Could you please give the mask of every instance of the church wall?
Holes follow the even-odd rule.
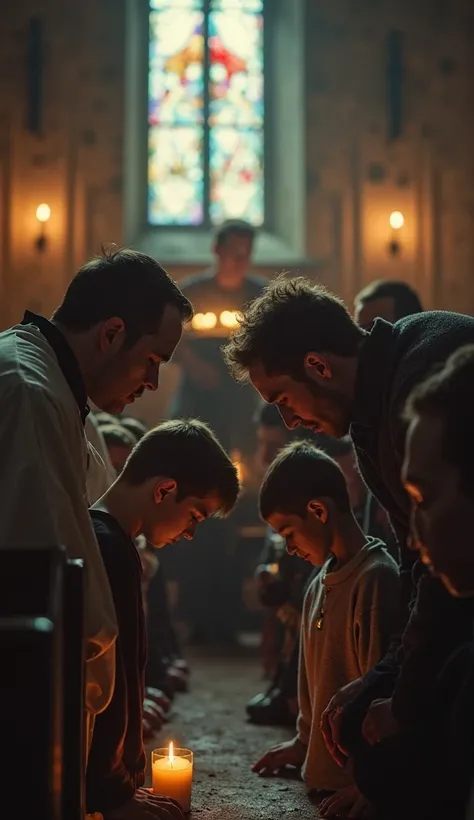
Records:
[[[473,8],[470,0],[399,2],[384,0],[307,0],[306,53],[306,214],[307,258],[318,261],[321,277],[350,301],[358,288],[375,277],[403,277],[419,288],[427,305],[474,312],[474,57],[468,46],[474,32]],[[102,243],[123,241],[123,163],[125,0],[24,0],[3,5],[0,32],[0,321],[4,326],[20,317],[25,306],[48,312],[58,301],[72,273],[83,260],[99,250]],[[389,141],[386,80],[387,32],[401,31],[403,82],[401,88],[402,113],[399,138]],[[35,109],[29,111],[32,129],[28,130],[28,33],[32,17],[43,22],[43,58],[30,67],[30,82],[35,85],[35,67],[43,65],[39,123],[34,123]],[[387,220],[392,210],[402,210],[406,223],[397,236],[401,251],[394,257],[387,249],[393,237]],[[41,201],[51,205],[51,218],[45,227],[46,245],[41,253],[36,246],[40,231],[34,212]],[[171,269],[177,277],[188,271]]]

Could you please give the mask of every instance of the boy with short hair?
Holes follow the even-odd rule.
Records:
[[[283,449],[267,471],[260,493],[260,514],[285,539],[288,552],[299,556],[322,570],[311,582],[305,597],[302,618],[298,690],[299,712],[296,738],[270,750],[254,765],[254,772],[270,774],[289,764],[301,766],[304,779],[310,790],[333,791],[352,785],[350,773],[338,767],[328,751],[320,730],[320,719],[327,702],[339,688],[364,674],[384,655],[398,614],[399,598],[398,568],[380,540],[365,536],[352,514],[345,477],[336,462],[309,442],[296,442]]]
[[[224,516],[234,507],[240,489],[236,469],[210,429],[203,422],[175,420],[163,423],[145,435],[132,451],[119,478],[91,509],[92,522],[109,579],[116,609],[119,632],[117,642],[117,666],[114,694],[108,707],[96,719],[87,772],[87,811],[103,813],[105,819],[115,817],[134,820],[147,812],[158,818],[181,818],[181,812],[170,802],[139,789],[144,783],[145,761],[142,733],[142,719],[146,649],[145,622],[141,589],[141,563],[133,539],[141,534],[157,548],[184,538],[192,539],[198,523],[212,516]]]

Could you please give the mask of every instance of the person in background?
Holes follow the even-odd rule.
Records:
[[[88,397],[105,412],[120,412],[147,389],[157,389],[160,366],[170,359],[180,339],[183,323],[192,317],[192,306],[156,260],[130,250],[112,250],[84,265],[73,278],[62,301],[50,320],[27,311],[21,324],[0,333],[0,402],[2,409],[0,426],[3,478],[1,493],[0,544],[39,546],[65,545],[70,557],[83,558],[87,567],[84,630],[86,666],[85,705],[89,743],[94,715],[106,707],[113,692],[116,621],[113,600],[89,516],[86,498],[87,463],[90,458],[83,426],[89,412]]]
[[[148,428],[146,424],[138,419],[134,417],[125,414],[121,414],[119,418],[119,422],[122,427],[131,433],[137,443],[148,431]]]
[[[378,280],[372,282],[359,292],[354,301],[354,319],[362,327],[369,328],[378,317],[393,323],[407,316],[421,313],[423,309],[419,296],[413,288],[405,282],[392,280]]]
[[[198,525],[208,517],[228,514],[238,498],[239,484],[235,467],[209,428],[202,421],[167,421],[145,435],[133,450],[118,479],[89,512],[108,576],[116,610],[118,626],[116,679],[112,700],[106,709],[97,717],[87,767],[87,811],[101,813],[105,819],[136,820],[183,818],[182,812],[172,801],[157,797],[142,789],[146,764],[142,731],[146,650],[145,620],[141,588],[141,565],[134,541],[141,534],[158,549],[181,538],[192,539]]]
[[[457,610],[438,579],[430,577],[407,542],[409,534],[409,500],[400,478],[406,430],[401,414],[410,391],[430,370],[461,346],[474,342],[474,318],[444,311],[422,312],[391,324],[378,318],[367,333],[354,322],[342,301],[321,286],[304,279],[279,277],[245,311],[238,330],[233,334],[224,352],[236,379],[250,379],[264,400],[277,404],[289,428],[300,425],[338,437],[350,433],[356,452],[359,468],[369,489],[389,514],[401,553],[401,621],[385,659],[366,675],[337,692],[323,713],[322,728],[331,754],[344,766],[348,753],[355,756],[361,734],[381,741],[419,722],[426,709],[425,694],[437,672],[473,625]],[[411,600],[416,606],[408,624]],[[400,652],[401,636],[404,631],[403,647]]]
[[[216,326],[208,332],[191,328],[184,338],[178,361],[182,369],[182,377],[172,407],[171,417],[197,417],[209,423],[228,453],[250,454],[255,446],[253,420],[258,401],[251,389],[236,387],[222,361],[220,346],[227,336],[235,315],[245,304],[261,293],[266,280],[249,273],[256,229],[244,221],[226,221],[216,229],[213,247],[214,263],[210,269],[182,281],[181,288],[194,305],[196,315],[210,313],[216,317]],[[212,643],[232,645],[237,641],[237,622],[240,603],[240,591],[235,564],[236,528],[233,517],[227,520],[209,522],[198,534],[199,549],[191,556],[182,550],[164,557],[170,572],[180,583],[180,616],[189,627],[191,643]],[[204,549],[207,556],[206,561],[198,560]],[[223,325],[220,316],[225,312],[227,320]]]
[[[354,299],[354,319],[362,327],[369,329],[377,317],[393,323],[405,317],[423,312],[421,301],[416,291],[409,285],[403,281],[389,280],[377,280],[372,282],[360,291]],[[391,554],[396,555],[397,547],[385,513],[370,491],[366,495],[363,531],[370,532],[374,526],[385,529],[387,545]]]
[[[309,442],[295,442],[280,452],[266,474],[260,493],[260,514],[285,539],[288,552],[322,569],[309,584],[304,601],[301,628],[301,643],[298,676],[298,707],[297,733],[294,738],[271,749],[253,767],[260,774],[274,774],[288,765],[302,767],[302,774],[309,791],[332,792],[351,784],[351,773],[339,768],[327,750],[320,729],[321,715],[328,701],[339,688],[364,674],[382,657],[387,648],[396,622],[399,599],[398,567],[385,549],[383,542],[365,535],[354,518],[344,475],[334,460]]]
[[[105,441],[110,460],[117,475],[121,472],[127,459],[136,443],[136,439],[121,423],[115,422],[101,425],[99,429]]]
[[[266,725],[295,725],[297,710],[296,698],[297,688],[297,670],[294,664],[289,668],[298,639],[301,609],[304,587],[308,577],[308,566],[285,553],[283,540],[269,526],[256,574],[260,601],[265,608],[262,642],[264,668],[271,680],[267,690],[254,696],[245,707],[250,722]],[[257,462],[259,469],[267,470],[279,451],[289,442],[291,435],[276,408],[267,404],[262,404],[256,416]]]

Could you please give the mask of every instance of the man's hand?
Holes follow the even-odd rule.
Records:
[[[159,795],[155,795],[147,789],[142,788],[137,790],[133,798],[124,806],[111,812],[104,813],[104,820],[185,820],[185,815],[177,802],[169,798]]]
[[[345,817],[364,820],[375,816],[375,809],[361,793],[355,785],[351,785],[339,790],[329,797],[325,799],[317,806],[321,817],[327,818],[339,816],[343,811]]]
[[[384,739],[392,736],[400,731],[400,725],[391,713],[392,699],[377,699],[373,701],[369,707],[362,725],[362,732],[363,736],[370,745],[374,745]]]
[[[343,687],[333,696],[322,714],[320,726],[327,748],[330,753],[339,766],[343,767],[347,760],[347,754],[340,746],[340,737],[343,712],[344,706],[354,700],[362,690],[364,685],[362,678],[360,678]]]
[[[277,773],[286,766],[293,766],[298,768],[303,765],[306,755],[307,748],[296,736],[292,741],[285,742],[273,747],[265,754],[258,761],[252,768],[252,770],[262,776],[271,776]]]

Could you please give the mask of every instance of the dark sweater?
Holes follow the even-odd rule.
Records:
[[[410,504],[400,478],[404,449],[406,426],[402,419],[403,408],[413,387],[461,346],[474,342],[474,319],[460,314],[438,311],[422,313],[405,318],[392,325],[381,319],[376,320],[362,348],[357,375],[351,435],[356,452],[360,471],[369,489],[388,513],[399,544],[402,587],[402,621],[385,658],[366,678],[366,703],[373,698],[393,696],[393,713],[403,723],[411,723],[423,710],[426,688],[447,658],[470,635],[472,603],[452,598],[439,580],[428,575],[417,554],[408,549]]]
[[[110,811],[126,804],[134,795],[136,788],[143,785],[146,763],[142,733],[142,723],[144,692],[144,675],[146,659],[146,634],[141,582],[142,578],[142,568],[140,558],[132,539],[123,531],[116,519],[104,511],[91,509],[91,516],[95,532],[108,576],[116,610],[118,629],[116,645],[116,672],[114,694],[108,707],[96,717],[88,761],[86,783],[86,801],[88,813]]]

